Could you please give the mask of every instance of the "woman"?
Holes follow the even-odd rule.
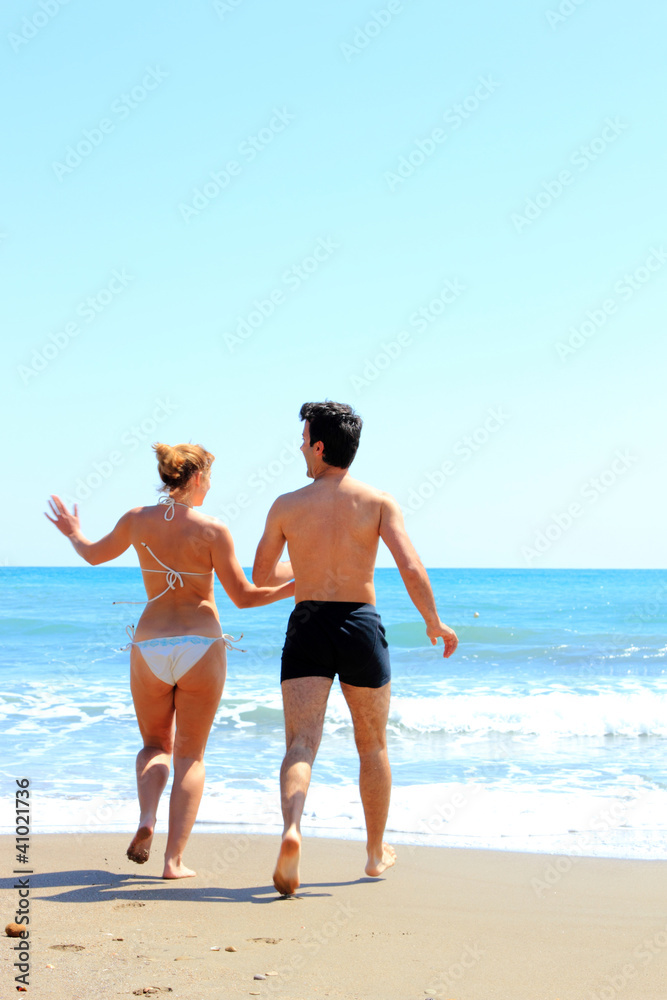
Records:
[[[93,566],[113,560],[133,545],[138,553],[148,599],[146,603],[131,643],[131,690],[144,748],[138,753],[136,767],[141,820],[126,856],[141,865],[149,858],[158,804],[168,779],[172,753],[174,758],[174,777],[170,800],[168,837],[162,878],[183,878],[197,874],[183,864],[183,853],[196,817],[204,786],[204,750],[223,690],[226,673],[226,649],[231,638],[223,635],[214,599],[214,572],[236,607],[260,606],[294,595],[294,581],[271,587],[256,587],[248,581],[235,556],[229,528],[193,509],[201,506],[210,487],[210,468],[215,457],[198,445],[154,445],[165,496],[155,506],[137,507],[124,514],[110,533],[97,542],[88,541],[80,530],[77,505],[71,514],[57,496],[51,496],[49,520],[69,538],[78,554]],[[277,567],[276,581],[288,581],[292,575],[289,562]]]

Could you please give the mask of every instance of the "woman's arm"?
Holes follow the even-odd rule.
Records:
[[[85,537],[81,531],[78,514],[78,505],[74,505],[73,512],[69,512],[62,500],[57,495],[52,495],[49,502],[53,517],[45,513],[48,520],[55,524],[59,531],[69,538],[76,552],[89,564],[95,565],[115,559],[128,549],[131,543],[131,521],[134,510],[129,511],[121,517],[112,531],[97,542],[92,542]]]
[[[211,550],[214,570],[227,595],[238,608],[245,608],[264,605],[294,596],[294,580],[278,586],[256,586],[246,579],[245,574],[236,557],[231,533],[225,525],[216,522],[213,528],[213,536]]]

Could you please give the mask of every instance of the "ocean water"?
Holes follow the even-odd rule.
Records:
[[[376,572],[377,603],[390,641],[393,679],[388,741],[394,784],[387,836],[393,842],[642,858],[667,858],[667,571],[437,569],[429,571],[442,619],[458,631],[460,646],[448,661],[426,639],[423,623],[408,598],[396,569]],[[12,832],[11,797],[14,778],[30,777],[33,793],[33,831],[130,831],[137,820],[133,762],[140,743],[129,690],[125,627],[141,609],[112,605],[114,599],[142,599],[140,571],[126,568],[28,568],[0,567],[3,615],[0,624],[0,770],[3,786],[0,832]],[[279,833],[278,775],[284,747],[279,679],[281,645],[292,602],[239,612],[218,587],[217,598],[225,631],[244,635],[245,652],[228,653],[228,681],[207,748],[207,786],[196,830]],[[363,818],[356,785],[358,765],[348,711],[335,683],[303,821],[305,833],[364,839]],[[159,828],[166,827],[166,801]]]

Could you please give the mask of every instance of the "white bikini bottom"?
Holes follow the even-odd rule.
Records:
[[[213,643],[222,639],[227,649],[233,648],[230,643],[239,641],[228,635],[217,637],[209,637],[189,634],[138,641],[134,641],[130,644],[138,647],[152,673],[159,679],[171,686],[175,685],[203,656]]]

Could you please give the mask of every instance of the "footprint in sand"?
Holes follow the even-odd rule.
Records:
[[[151,995],[156,994],[162,992],[168,993],[173,992],[172,988],[168,987],[144,987],[144,988],[133,991],[133,995],[141,996],[144,995]]]

